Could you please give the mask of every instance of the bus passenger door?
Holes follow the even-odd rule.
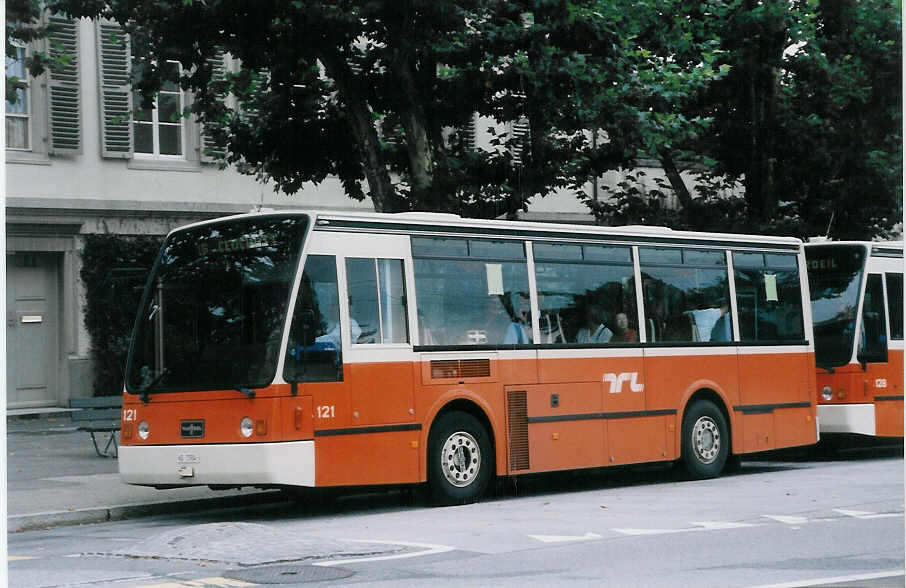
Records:
[[[414,422],[413,388],[413,358],[409,326],[407,286],[405,253],[392,245],[400,239],[393,235],[390,239],[381,238],[383,247],[377,247],[369,235],[367,254],[346,257],[343,266],[347,293],[344,313],[348,327],[348,358],[345,363],[353,418],[351,425],[385,425]]]
[[[652,419],[645,415],[647,386],[643,364],[643,353],[641,348],[614,348],[607,351],[608,357],[601,362],[603,372],[601,379],[604,412],[605,442],[605,465],[613,465],[651,461],[662,459],[666,435],[662,417]]]
[[[312,398],[313,429],[342,427],[349,425],[348,397],[344,371],[344,359],[341,338],[342,326],[340,320],[340,298],[336,257],[332,255],[310,253],[307,257],[294,308],[284,363],[283,377],[286,381],[296,386],[296,395]]]
[[[893,393],[894,375],[890,369],[888,342],[889,344],[883,279],[881,274],[868,274],[862,309],[860,333],[857,342],[857,359],[864,369],[863,390],[855,393],[864,393],[867,401],[874,403],[875,413],[875,434],[881,436],[903,436],[901,393]]]

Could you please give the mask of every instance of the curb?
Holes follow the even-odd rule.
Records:
[[[209,511],[233,508],[242,508],[290,501],[281,491],[265,491],[260,493],[168,502],[142,503],[87,508],[65,511],[54,511],[21,515],[7,516],[7,533],[13,533],[70,525],[93,524],[166,514]]]

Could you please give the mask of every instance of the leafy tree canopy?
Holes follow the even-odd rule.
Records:
[[[702,117],[677,115],[665,109],[686,102],[723,71],[714,67],[718,42],[701,34],[699,4],[691,12],[683,1],[594,0],[333,0],[329,1],[247,0],[53,0],[51,8],[71,15],[114,19],[130,34],[140,89],[149,99],[160,86],[166,60],[180,61],[185,72],[180,83],[195,94],[192,109],[206,125],[206,131],[227,145],[227,161],[273,182],[286,193],[296,193],[304,184],[336,175],[351,198],[371,198],[377,210],[440,210],[475,216],[512,214],[525,207],[527,198],[564,188],[580,189],[590,176],[631,164],[644,128],[656,126],[672,136],[701,132],[707,124]],[[473,149],[464,130],[476,114],[490,123],[491,149]],[[211,64],[224,51],[240,61],[240,70],[217,79]],[[531,129],[527,134],[511,132],[513,127]],[[233,99],[238,110],[225,107]]]
[[[702,22],[711,29],[703,34],[721,40],[716,67],[728,68],[726,75],[708,85],[698,98],[672,111],[706,117],[712,124],[701,133],[686,135],[687,142],[667,141],[656,131],[646,147],[659,160],[671,180],[653,190],[641,188],[631,175],[624,185],[615,187],[616,199],[596,205],[597,214],[609,222],[662,222],[674,227],[788,234],[804,237],[828,234],[837,239],[862,239],[885,236],[902,221],[902,120],[901,21],[899,4],[888,0],[764,0],[741,0],[722,4],[721,18]],[[683,204],[680,214],[667,214],[660,204],[668,193],[676,193]],[[696,176],[697,184],[692,188],[670,170],[684,165]],[[727,193],[742,194],[743,198],[726,198]]]
[[[528,198],[566,188],[587,201],[602,222],[656,222],[684,228],[812,235],[858,238],[883,235],[902,217],[901,54],[900,10],[891,0],[665,0],[261,0],[50,0],[49,9],[73,15],[114,19],[130,34],[138,86],[149,102],[160,85],[167,60],[183,65],[182,86],[195,94],[191,111],[203,121],[207,133],[227,148],[226,160],[292,194],[305,184],[338,176],[350,198],[371,198],[377,211],[438,210],[473,216],[512,215],[525,208]],[[658,160],[668,176],[655,190],[639,188],[637,171],[609,190],[612,199],[594,200],[586,193],[587,181],[610,170],[630,170],[641,157]],[[41,9],[36,0],[8,0],[8,44],[11,22],[26,22]],[[477,114],[491,137],[490,149],[474,149],[464,131]],[[212,64],[223,51],[238,59],[239,69],[219,78]],[[663,210],[665,196],[674,194],[682,205],[678,214]],[[19,27],[16,34],[41,36],[40,26]],[[45,63],[39,53],[30,65],[35,73]]]

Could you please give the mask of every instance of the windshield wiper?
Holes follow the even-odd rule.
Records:
[[[249,397],[250,398],[254,398],[256,394],[255,390],[242,386],[240,386],[233,389]]]
[[[168,368],[164,368],[158,375],[147,384],[143,386],[139,389],[140,400],[145,403],[149,401],[151,392],[154,387],[156,387],[165,376],[169,375],[170,371]]]
[[[820,364],[816,362],[816,366],[826,371],[830,374],[836,373],[835,372],[834,367],[830,366],[825,366]]]

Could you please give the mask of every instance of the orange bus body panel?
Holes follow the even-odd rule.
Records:
[[[887,368],[874,379],[873,391],[875,406],[876,432],[877,436],[894,437],[904,437],[904,412],[903,399],[904,353],[902,349],[890,349],[888,355],[888,364],[876,364]],[[881,389],[877,386],[879,378],[885,380],[886,387]]]
[[[445,378],[442,370],[432,375],[431,361],[354,364],[344,365],[345,382],[299,384],[297,396],[291,396],[289,385],[277,385],[258,391],[254,400],[232,391],[153,395],[147,405],[128,394],[124,408],[136,407],[138,419],[152,421],[152,434],[148,440],[122,439],[125,445],[275,442],[315,438],[316,486],[399,484],[424,481],[430,427],[438,412],[453,401],[469,401],[488,417],[495,446],[497,473],[511,475],[679,459],[683,410],[694,393],[707,388],[718,395],[729,417],[733,453],[747,453],[816,442],[813,423],[815,406],[807,401],[813,394],[811,354],[700,354],[685,349],[682,355],[528,360],[491,360],[490,375],[472,378]],[[527,466],[514,467],[510,461],[511,443],[507,419],[507,397],[514,391],[525,395],[528,444]],[[205,421],[204,439],[181,439],[179,422],[197,418]],[[603,375],[637,372],[642,389],[634,391],[628,377],[617,390]],[[253,419],[257,428],[250,439],[239,435],[239,421],[244,415]],[[770,406],[788,403],[801,398],[803,407]],[[769,408],[748,410],[754,401]],[[786,388],[777,388],[779,381],[793,382]],[[212,395],[212,399],[196,400],[198,394]],[[712,380],[701,380],[701,373],[712,375]]]
[[[863,370],[861,365],[855,363],[835,368],[833,374],[818,368],[816,377],[818,404],[823,405],[872,404],[874,409],[875,436],[888,437],[904,437],[904,409],[903,405],[904,377],[904,353],[902,349],[889,349],[887,363],[868,363]],[[834,394],[830,402],[821,398],[821,390],[828,385]]]

